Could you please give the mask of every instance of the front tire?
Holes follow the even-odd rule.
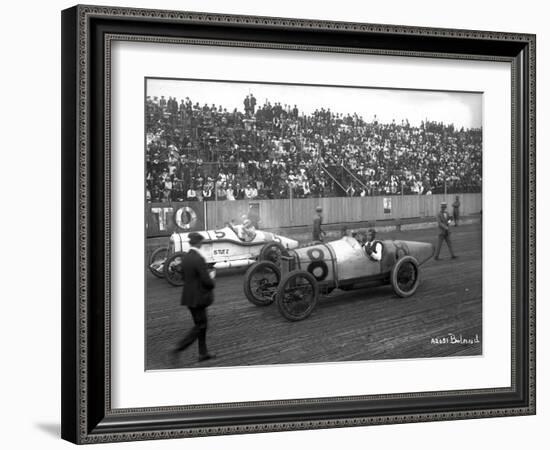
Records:
[[[279,286],[277,293],[277,304],[280,312],[288,321],[299,321],[308,317],[312,312],[318,302],[319,296],[319,286],[315,277],[308,272],[300,270],[289,272],[285,277],[284,277]]]
[[[164,265],[164,277],[171,285],[176,286],[183,286],[184,282],[183,278],[183,274],[177,270],[177,266],[181,264],[181,260],[186,253],[184,252],[176,252],[167,259]]]
[[[154,250],[151,254],[149,260],[149,269],[153,275],[159,278],[164,278],[164,266],[169,253],[169,247],[161,247]]]
[[[391,284],[395,293],[400,297],[404,298],[412,296],[416,291],[420,282],[418,261],[412,256],[408,255],[403,257],[398,260],[392,269],[390,277]]]
[[[279,268],[275,263],[268,261],[261,261],[250,266],[244,276],[244,291],[247,298],[250,302],[257,306],[267,306],[273,303],[275,299],[275,295],[281,278],[281,273]]]

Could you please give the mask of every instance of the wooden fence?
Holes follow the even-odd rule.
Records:
[[[259,216],[261,228],[267,229],[311,225],[316,205],[323,207],[324,223],[329,224],[387,220],[432,217],[436,215],[442,201],[446,201],[450,212],[455,198],[454,194],[438,194],[434,195],[399,195],[368,197],[344,197],[266,200],[250,200],[206,202],[206,229],[220,228],[227,222],[232,220],[238,223],[242,223],[242,216],[252,211]],[[460,215],[467,215],[479,213],[482,208],[482,194],[460,194]]]

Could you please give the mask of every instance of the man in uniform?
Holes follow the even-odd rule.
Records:
[[[455,228],[457,225],[458,227],[459,213],[460,203],[459,196],[457,195],[454,202],[452,203],[453,211],[453,218]]]
[[[321,206],[317,206],[316,209],[316,213],[313,219],[313,240],[322,242],[324,237],[327,234],[321,229],[323,217],[322,216],[322,211],[323,211]]]
[[[450,226],[449,228],[450,217],[447,211],[447,206],[446,202],[441,202],[441,209],[437,217],[437,222],[439,231],[438,242],[436,251],[434,259],[439,261],[439,256],[441,248],[443,241],[446,242],[450,252],[452,259],[457,258],[453,251],[451,242],[450,237]]]
[[[206,342],[207,320],[207,309],[214,301],[213,291],[215,284],[208,271],[205,260],[200,251],[200,248],[204,237],[198,233],[189,233],[190,251],[183,256],[181,265],[177,268],[183,275],[184,281],[184,285],[181,297],[181,305],[187,306],[193,318],[194,326],[179,343],[176,352],[183,351],[198,339],[199,355],[199,362],[205,361],[215,356],[208,353]]]

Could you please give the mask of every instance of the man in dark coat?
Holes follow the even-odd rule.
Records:
[[[245,113],[248,116],[250,113],[250,99],[248,94],[243,101]]]
[[[250,111],[252,115],[255,113],[255,108],[257,101],[253,94],[250,94],[250,98],[249,102],[250,106]]]
[[[206,342],[207,320],[207,307],[212,304],[214,300],[213,291],[215,284],[208,271],[206,263],[199,249],[204,239],[204,237],[198,233],[189,233],[189,241],[191,246],[189,252],[183,256],[181,264],[178,269],[183,275],[184,281],[184,285],[181,297],[181,305],[187,306],[193,318],[194,326],[185,336],[181,341],[176,351],[181,351],[185,349],[198,339],[199,355],[199,362],[213,358],[214,356],[208,353]]]
[[[438,242],[434,259],[439,261],[439,256],[441,248],[443,241],[446,242],[450,252],[452,259],[456,258],[456,255],[454,254],[450,238],[450,233],[451,233],[449,225],[450,220],[450,216],[447,212],[447,205],[444,201],[441,204],[441,209],[437,217],[437,222],[439,231]]]
[[[452,203],[453,211],[453,219],[455,227],[458,226],[459,215],[460,201],[459,196],[457,195],[454,202]]]
[[[318,241],[322,242],[324,237],[326,233],[321,229],[323,218],[322,213],[322,209],[319,205],[316,208],[316,213],[314,217],[313,218],[313,231],[312,233],[313,241]]]

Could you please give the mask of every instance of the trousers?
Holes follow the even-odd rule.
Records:
[[[197,340],[198,340],[199,354],[203,355],[207,354],[206,336],[207,326],[207,317],[206,306],[200,306],[196,307],[188,307],[193,319],[194,325],[192,329],[184,336],[179,346],[179,350],[184,350]]]
[[[439,256],[443,241],[445,241],[449,249],[451,256],[454,256],[454,254],[449,234],[448,233],[446,234],[439,234],[438,238],[438,242],[435,255],[435,258],[438,258]]]

